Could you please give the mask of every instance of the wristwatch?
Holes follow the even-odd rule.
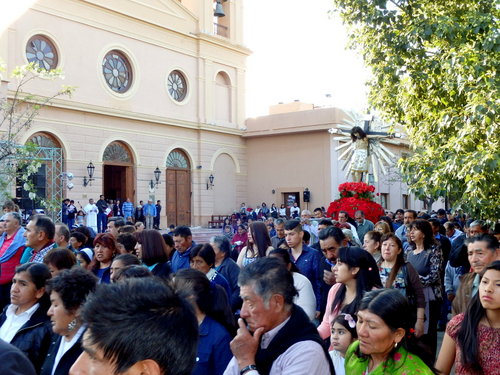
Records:
[[[245,367],[240,371],[240,375],[243,375],[250,371],[255,370],[257,370],[257,366],[254,364],[250,364],[252,365],[249,365]]]

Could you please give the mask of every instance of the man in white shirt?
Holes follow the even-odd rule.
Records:
[[[274,258],[261,258],[241,270],[239,277],[240,293],[243,303],[241,310],[237,334],[230,345],[234,356],[225,371],[223,375],[256,375],[263,373],[272,375],[317,374],[330,374],[334,372],[330,357],[323,346],[316,329],[302,309],[293,303],[293,299],[297,292],[293,284],[293,278],[286,268],[281,260]]]
[[[97,205],[95,204],[93,198],[89,199],[89,203],[84,207],[84,211],[86,215],[86,226],[90,227],[97,233],[98,229],[97,220],[98,213],[99,211]]]

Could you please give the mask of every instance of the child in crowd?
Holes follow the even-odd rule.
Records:
[[[357,339],[356,324],[354,317],[349,314],[340,314],[332,321],[331,336],[331,347],[333,350],[329,351],[334,366],[336,375],[345,375],[345,369],[344,365],[345,359],[345,354],[350,344]]]

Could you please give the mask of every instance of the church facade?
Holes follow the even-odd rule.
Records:
[[[214,17],[215,0],[38,0],[0,34],[0,56],[8,71],[32,61],[48,69],[59,68],[64,72],[64,81],[35,80],[24,89],[35,94],[48,96],[56,92],[62,83],[76,87],[72,97],[60,97],[41,111],[30,128],[22,135],[21,143],[32,142],[41,147],[60,148],[62,152],[61,171],[73,174],[71,191],[63,175],[61,197],[69,197],[84,206],[90,198],[97,200],[102,193],[107,199],[160,200],[163,206],[162,223],[204,225],[214,212],[231,212],[246,196],[246,159],[245,142],[242,137],[244,122],[245,61],[250,52],[242,44],[242,4],[238,1],[223,1],[224,17]],[[11,97],[17,83],[4,78],[1,84]],[[92,178],[88,174],[88,166],[94,166]],[[48,176],[39,176],[42,185]],[[154,171],[161,171],[157,182]]]

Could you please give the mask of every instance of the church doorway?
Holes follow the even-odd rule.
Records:
[[[168,154],[166,165],[166,212],[168,225],[185,225],[189,226],[191,222],[191,170],[189,161],[186,155],[183,151],[177,149]]]
[[[132,155],[127,146],[121,142],[113,142],[106,147],[103,156],[103,193],[106,199],[120,200],[123,202],[129,197],[133,203],[135,200],[135,190],[134,167]]]

